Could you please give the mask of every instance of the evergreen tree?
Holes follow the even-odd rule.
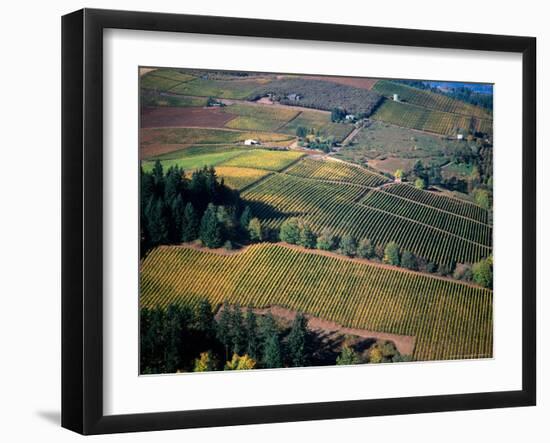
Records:
[[[202,218],[200,228],[199,236],[203,244],[209,248],[216,248],[221,247],[223,243],[222,230],[222,226],[218,219],[215,206],[210,202]]]
[[[226,361],[228,359],[229,351],[229,347],[231,344],[231,314],[228,306],[226,302],[224,302],[221,311],[217,325],[216,334],[217,338],[224,347],[226,356],[225,357]]]
[[[248,306],[245,318],[246,349],[246,353],[252,358],[256,360],[258,359],[258,328],[256,315],[253,311],[251,306]]]
[[[152,175],[153,183],[155,191],[155,195],[158,197],[163,197],[164,193],[164,176],[162,164],[159,160],[156,160],[152,171]]]
[[[275,333],[268,336],[264,344],[263,362],[266,368],[278,368],[282,367],[282,360],[280,344],[278,334]]]
[[[241,228],[241,232],[242,232],[244,236],[248,238],[248,229],[250,222],[252,218],[252,214],[249,206],[246,206],[243,211],[241,215],[239,220],[239,224]]]
[[[215,336],[215,321],[211,305],[208,300],[204,299],[200,301],[197,312],[197,329],[204,334],[205,339],[209,342],[211,342]]]
[[[161,198],[152,198],[149,203],[146,210],[148,224],[147,228],[152,246],[155,245],[168,243],[169,237],[169,217],[164,202]]]
[[[163,335],[165,337],[164,350],[164,356],[165,372],[170,373],[176,372],[176,370],[180,367],[181,339],[183,333],[179,309],[176,305],[170,305],[166,312],[166,318],[164,324],[163,324],[165,331]]]
[[[310,249],[314,248],[316,244],[316,237],[311,229],[308,224],[302,223],[300,227],[300,232],[298,244],[303,247]]]
[[[286,242],[292,244],[297,244],[300,239],[300,231],[299,220],[295,216],[284,221],[281,226],[279,235],[281,241]]]
[[[400,265],[400,249],[397,243],[392,241],[387,244],[384,251],[384,262],[385,262],[391,265],[398,266]]]
[[[178,194],[174,199],[172,205],[171,213],[170,234],[170,239],[172,243],[179,243],[183,236],[183,229],[185,221],[185,217],[184,214],[185,210],[185,206],[182,197]]]
[[[340,247],[341,253],[347,256],[354,256],[356,253],[357,247],[357,243],[354,237],[348,234],[347,234],[342,237],[340,244]]]
[[[357,249],[357,255],[362,258],[372,258],[374,255],[374,248],[370,240],[366,238],[363,238],[359,243]]]
[[[181,241],[188,242],[194,240],[198,237],[199,226],[198,219],[197,215],[193,206],[189,201],[185,207],[184,212],[184,216],[182,224],[182,232]]]
[[[292,324],[291,330],[288,337],[288,349],[290,362],[293,367],[301,367],[306,365],[307,356],[306,351],[307,329],[307,320],[302,313],[298,313],[295,318]]]
[[[272,368],[282,367],[282,356],[278,330],[274,319],[271,313],[261,318],[260,333],[262,340],[262,360],[265,367]]]
[[[240,354],[244,350],[246,337],[244,328],[241,309],[239,304],[235,304],[232,311],[231,316],[230,328],[232,352],[236,354]]]
[[[179,194],[180,196],[183,189],[183,172],[179,166],[171,166],[168,170],[165,176],[164,181],[164,198],[168,205],[172,203]]]

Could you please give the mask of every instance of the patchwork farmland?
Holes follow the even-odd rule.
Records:
[[[142,373],[234,369],[231,359],[256,368],[307,366],[320,361],[338,364],[488,358],[493,356],[492,107],[484,105],[487,97],[464,99],[446,83],[444,89],[416,87],[417,83],[365,78],[154,68],[140,71],[140,141],[141,216],[140,306],[142,310]],[[161,360],[172,353],[165,342],[155,342],[156,321],[179,310],[189,324],[177,333],[194,340],[170,367]],[[289,340],[302,313],[315,319],[316,331],[303,332],[320,347],[334,351],[321,361],[317,351],[297,358]],[[258,313],[255,321],[262,332],[233,332],[250,326],[241,311]],[[391,340],[410,339],[412,354],[400,355]],[[359,332],[333,336],[333,327]],[[258,348],[244,341],[257,334]],[[268,318],[280,310],[289,318]],[[232,327],[223,326],[226,316]]]

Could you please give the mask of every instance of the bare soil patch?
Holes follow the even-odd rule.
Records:
[[[141,111],[141,128],[172,127],[197,127],[224,128],[224,125],[237,116],[224,112],[216,108],[192,107],[179,108],[181,107],[144,107]]]
[[[158,156],[172,152],[184,149],[190,146],[189,144],[147,144],[141,143],[139,154],[140,160],[142,160]]]
[[[403,355],[412,355],[415,344],[415,336],[400,335],[355,328],[348,328],[331,321],[310,315],[304,314],[308,321],[308,328],[319,336],[335,338],[334,336],[345,336],[350,335],[367,339],[372,339],[376,341],[389,341],[393,342],[397,350]],[[265,315],[270,313],[275,317],[279,318],[291,323],[298,313],[277,305],[264,308],[252,309],[257,315]],[[243,307],[243,312],[247,309]]]

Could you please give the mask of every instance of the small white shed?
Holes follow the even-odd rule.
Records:
[[[245,145],[249,146],[254,145],[258,145],[260,144],[259,141],[252,139],[246,139],[244,142]]]

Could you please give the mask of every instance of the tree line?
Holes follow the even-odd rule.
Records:
[[[357,240],[354,236],[347,234],[340,238],[327,228],[323,229],[318,237],[316,236],[309,224],[300,218],[293,217],[286,220],[281,226],[279,236],[281,241],[301,246],[308,249],[316,249],[336,252],[349,257],[355,257],[380,261],[391,265],[422,272],[433,273],[443,276],[451,276],[457,280],[472,281],[484,287],[492,288],[492,257],[480,261],[472,265],[468,264],[458,264],[454,262],[447,264],[439,264],[429,261],[402,248],[396,242],[391,241],[386,244],[374,244],[368,237]]]

